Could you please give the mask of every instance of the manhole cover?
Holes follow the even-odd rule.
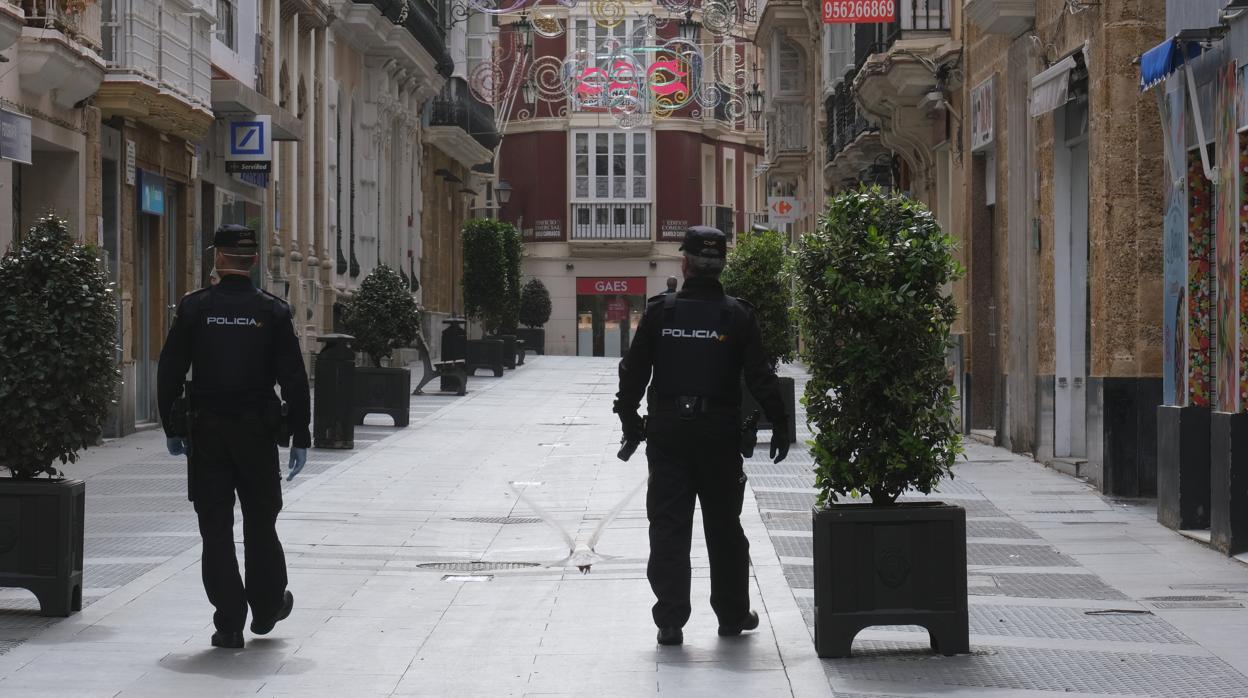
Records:
[[[562,442],[544,442],[536,444],[540,447],[547,447],[558,448],[567,447],[571,445],[570,443]]]
[[[1121,521],[1063,521],[1059,523],[1066,525],[1121,525],[1125,523]]]
[[[1087,514],[1098,513],[1098,510],[1036,510],[1027,512],[1028,513],[1043,514]]]
[[[450,574],[442,576],[442,581],[447,582],[487,582],[492,581],[494,575],[458,575]]]
[[[463,522],[490,524],[528,524],[541,523],[541,519],[528,517],[456,517],[452,520]]]
[[[474,561],[472,562],[440,562],[422,563],[416,566],[423,569],[443,570],[461,572],[470,572],[517,569],[539,567],[541,563],[523,562],[492,562]]]
[[[1243,608],[1243,604],[1235,601],[1197,601],[1193,602],[1151,602],[1154,607],[1160,609],[1224,609]]]

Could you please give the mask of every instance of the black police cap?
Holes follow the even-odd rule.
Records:
[[[727,257],[727,236],[718,229],[707,226],[694,226],[687,229],[685,236],[679,249],[691,255],[722,259]]]
[[[258,247],[256,231],[243,225],[227,224],[219,227],[214,233],[213,246],[220,248],[251,249]]]

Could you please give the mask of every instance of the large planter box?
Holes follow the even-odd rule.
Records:
[[[78,480],[35,480],[19,481],[0,477],[0,587],[24,588],[34,593],[39,602],[42,615],[64,617],[82,609],[83,548],[85,501],[85,482]]]
[[[475,375],[476,369],[485,369],[493,371],[495,377],[502,377],[504,370],[504,342],[499,339],[482,339],[480,340],[468,340],[466,348],[467,354],[467,369],[470,376]]]
[[[1157,411],[1157,471],[1158,521],[1168,527],[1178,530],[1210,528],[1211,475],[1210,462],[1211,428],[1209,407],[1194,407],[1160,406]]]
[[[796,406],[795,383],[793,378],[785,377],[778,377],[781,396],[786,412],[791,443],[797,443],[796,424]],[[742,419],[746,418],[755,410],[760,410],[760,418],[758,424],[759,429],[771,430],[771,424],[766,415],[750,393],[742,380]]]
[[[850,657],[853,639],[860,630],[872,626],[918,625],[928,629],[933,650],[947,656],[969,652],[965,509],[937,502],[879,506],[872,504],[841,504],[813,512],[815,643],[819,658]]]
[[[1211,493],[1210,504],[1210,522],[1211,546],[1230,555],[1235,555],[1248,551],[1248,413],[1229,413],[1213,411],[1211,415],[1210,480]]]
[[[515,369],[517,365],[516,358],[516,345],[517,335],[497,335],[486,338],[503,342],[502,356],[504,369]]]
[[[367,414],[386,414],[392,417],[395,427],[408,427],[410,416],[410,407],[411,379],[409,370],[400,368],[356,367],[354,374],[354,396],[355,424],[362,425]]]
[[[516,336],[525,342],[524,347],[525,352],[533,352],[539,355],[544,355],[545,333],[544,328],[521,328],[516,331]]]

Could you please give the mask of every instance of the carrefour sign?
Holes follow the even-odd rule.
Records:
[[[891,23],[895,21],[896,13],[896,0],[822,0],[822,14],[824,23]]]

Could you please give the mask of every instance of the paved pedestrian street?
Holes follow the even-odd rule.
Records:
[[[757,632],[721,639],[708,603],[707,562],[700,524],[694,524],[694,612],[681,647],[657,647],[650,618],[642,453],[626,464],[615,459],[620,429],[609,407],[617,385],[614,360],[548,356],[533,358],[501,378],[474,377],[467,397],[413,396],[411,426],[395,430],[383,416],[358,429],[356,451],[312,450],[305,473],[286,485],[286,506],[279,523],[296,601],[293,616],[240,651],[210,648],[211,612],[200,582],[198,533],[184,489],[185,460],[167,456],[160,432],[143,432],[90,450],[68,472],[86,479],[88,488],[84,610],[67,619],[42,619],[26,591],[0,589],[0,696],[106,696],[285,695],[316,696],[1018,696],[1067,695],[1248,696],[1248,568],[1156,524],[1151,504],[1104,499],[1086,485],[1003,450],[975,444],[937,497],[967,508],[971,654],[950,658],[931,654],[925,632],[909,627],[870,628],[858,635],[852,659],[818,660],[812,642],[811,456],[803,445],[777,466],[766,459],[766,438],[746,467],[750,479],[742,520],[751,542],[753,603],[763,620]],[[597,560],[585,575],[566,559],[598,531]]]

